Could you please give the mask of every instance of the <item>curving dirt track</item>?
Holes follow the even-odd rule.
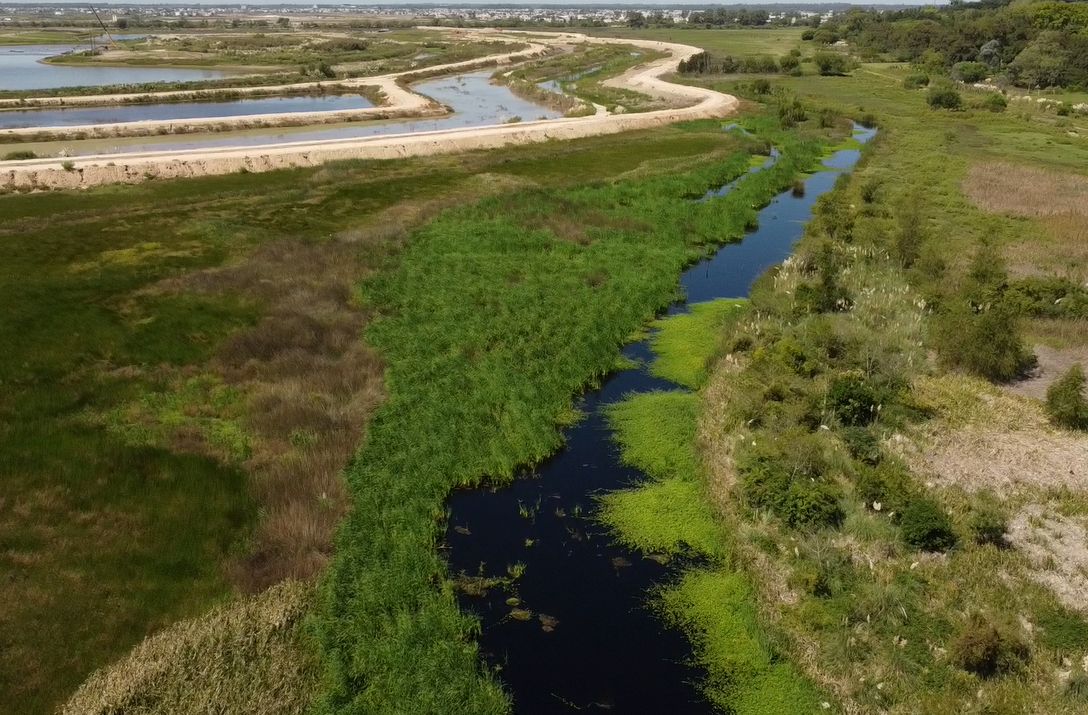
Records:
[[[468,62],[477,66],[485,60],[490,64],[516,61],[524,53],[538,54],[556,45],[576,43],[625,44],[666,53],[666,57],[648,62],[608,81],[610,85],[629,89],[685,106],[637,114],[601,115],[448,130],[328,140],[192,150],[90,155],[64,160],[57,158],[5,162],[0,165],[0,189],[18,191],[81,188],[113,183],[139,183],[145,180],[225,174],[243,171],[260,172],[348,159],[388,159],[451,153],[554,140],[572,139],[649,128],[685,120],[725,117],[737,110],[737,98],[707,89],[674,84],[661,77],[675,71],[680,61],[700,52],[699,48],[681,44],[616,38],[596,38],[574,33],[530,33],[525,33],[532,44],[529,49]],[[386,80],[388,106],[374,109],[385,112],[406,107],[427,108],[431,101],[404,88],[401,83],[418,75],[463,69],[464,62],[405,74],[415,76],[391,75],[381,78],[364,78],[359,82],[374,85],[378,79]],[[476,30],[471,32],[495,36],[510,35],[509,31]]]

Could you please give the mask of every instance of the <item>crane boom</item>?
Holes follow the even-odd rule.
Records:
[[[89,6],[96,19],[99,23],[108,39],[110,45],[112,46],[114,43],[113,39],[108,29],[97,12],[93,6]]]

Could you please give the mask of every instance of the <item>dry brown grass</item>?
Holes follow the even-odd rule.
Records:
[[[220,348],[209,369],[246,396],[243,423],[249,438],[250,455],[244,464],[262,514],[247,554],[231,567],[236,581],[247,592],[256,592],[286,578],[307,579],[321,572],[331,552],[333,530],[343,515],[347,499],[340,472],[361,441],[366,422],[382,397],[382,364],[361,339],[366,314],[354,301],[352,289],[365,269],[361,255],[367,242],[332,239],[315,243],[281,242],[264,245],[238,264],[192,274],[160,288],[241,295],[259,302],[265,310],[258,324],[233,334]]]
[[[1052,171],[1044,169],[1004,163],[975,164],[969,169],[963,185],[964,192],[978,207],[990,212],[1025,217],[1045,217],[1069,215],[1088,216],[1088,176]]]
[[[62,715],[187,715],[259,713],[273,715],[292,715],[306,712],[317,675],[316,658],[306,642],[301,625],[314,591],[310,585],[288,580],[255,597],[243,599],[215,609],[204,616],[175,624],[143,641],[122,661],[94,673],[61,708]]]
[[[1039,230],[1026,232],[1023,239],[1010,244],[1005,250],[1010,272],[1015,277],[1058,274],[1076,281],[1088,280],[1088,176],[1003,163],[987,163],[972,165],[963,183],[963,191],[979,208],[992,213],[1038,219]]]

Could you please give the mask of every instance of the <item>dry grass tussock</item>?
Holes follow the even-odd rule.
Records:
[[[242,599],[215,609],[202,617],[178,623],[144,640],[122,661],[94,673],[61,708],[62,715],[149,715],[153,714],[262,713],[272,715],[287,715],[306,712],[317,672],[316,661],[303,639],[302,622],[313,594],[312,586],[288,580],[255,597]]]
[[[1088,531],[1083,521],[1056,513],[1053,509],[1030,503],[1022,509],[1009,524],[1008,540],[1026,556],[1029,562],[1028,577],[1051,590],[1062,603],[1073,610],[1088,611]]]
[[[938,415],[909,437],[897,436],[892,445],[908,462],[913,470],[944,486],[957,486],[969,492],[992,490],[1000,494],[1008,494],[1026,487],[1083,489],[1088,486],[1088,437],[1051,428],[1040,402],[1009,393],[980,380],[956,375],[920,378],[914,382],[914,393],[919,403]]]

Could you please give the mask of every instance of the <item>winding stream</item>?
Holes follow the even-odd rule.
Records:
[[[533,612],[528,621],[513,617],[508,591],[496,588],[481,596],[460,595],[461,608],[477,613],[481,620],[480,650],[514,697],[514,712],[521,714],[588,712],[702,714],[714,712],[696,686],[703,673],[690,664],[691,648],[684,634],[667,628],[646,604],[647,590],[678,572],[676,567],[657,557],[618,546],[609,532],[593,518],[595,495],[645,480],[639,471],[622,464],[604,416],[605,407],[633,393],[679,387],[648,372],[653,357],[647,339],[627,346],[622,353],[640,366],[617,372],[579,400],[585,419],[566,433],[566,446],[533,472],[498,490],[481,489],[458,492],[450,500],[446,546],[451,573],[502,573],[508,564],[526,565],[515,586],[520,608]],[[689,303],[746,296],[755,278],[790,255],[818,198],[832,189],[840,173],[853,167],[860,158],[860,149],[843,149],[824,162],[824,169],[806,177],[804,196],[781,193],[759,212],[759,228],[740,242],[723,246],[715,255],[689,268],[679,279],[687,298],[670,307],[670,315],[687,311]],[[864,144],[876,131],[855,126],[854,138]],[[732,188],[728,185],[704,198],[709,201]]]

